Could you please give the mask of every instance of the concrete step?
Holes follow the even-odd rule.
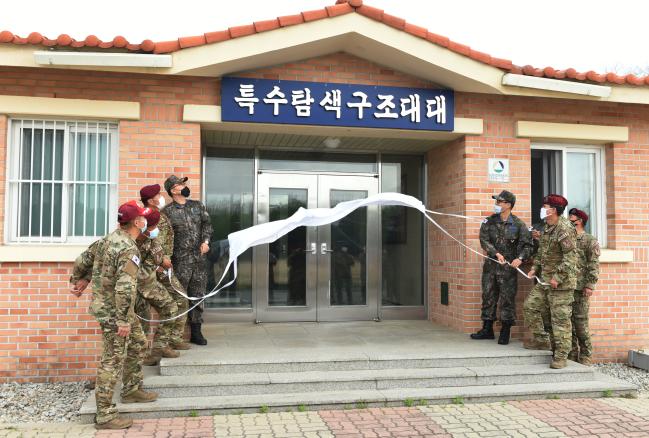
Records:
[[[529,365],[550,363],[552,355],[549,351],[526,350],[512,346],[493,350],[443,351],[432,351],[424,353],[401,352],[385,353],[346,352],[342,354],[324,354],[320,352],[316,355],[289,354],[270,356],[266,356],[262,359],[252,358],[249,351],[243,352],[240,357],[221,359],[218,353],[200,354],[193,350],[182,352],[180,358],[162,359],[160,366],[160,376],[189,376],[211,374],[274,373],[288,373],[314,371],[344,371],[363,370],[468,367]]]
[[[379,389],[273,394],[162,398],[152,403],[136,404],[118,404],[118,409],[123,415],[133,418],[157,418],[171,416],[186,416],[190,414],[207,415],[250,412],[259,412],[262,407],[271,411],[297,410],[299,405],[309,410],[363,407],[401,406],[409,402],[433,404],[476,402],[488,402],[508,400],[551,398],[579,398],[637,394],[637,389],[634,385],[594,372],[594,380],[567,382],[516,384],[429,388],[411,388]],[[81,421],[92,423],[96,409],[93,392],[80,411]]]
[[[360,390],[383,390],[397,388],[429,388],[515,384],[571,382],[592,380],[594,373],[592,369],[570,361],[569,366],[561,370],[550,369],[547,364],[471,367],[374,369],[346,371],[308,371],[285,373],[259,373],[211,374],[188,376],[154,376],[146,377],[144,383],[146,389],[157,392],[161,398],[180,397],[195,397],[316,392]]]

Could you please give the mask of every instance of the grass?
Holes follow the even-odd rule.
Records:
[[[343,406],[343,409],[346,410],[350,410],[351,408],[351,406],[347,404]]]
[[[556,400],[560,399],[559,395],[548,395],[547,394],[546,399],[554,400]]]
[[[410,398],[406,398],[404,401],[404,405],[407,407],[411,407],[414,406],[414,399]]]
[[[459,396],[452,398],[452,404],[459,405],[464,405],[464,398],[460,396]]]
[[[265,414],[269,412],[269,407],[266,405],[261,405],[259,409],[259,412],[263,414]]]
[[[420,406],[428,406],[428,401],[425,399],[420,399],[417,401],[417,405]]]
[[[366,409],[368,405],[366,401],[362,400],[358,400],[355,404],[356,409]]]
[[[188,416],[191,417],[198,417],[198,412],[195,410],[193,410],[189,412]]]
[[[303,404],[299,404],[297,408],[298,412],[303,412],[307,411],[307,407]]]
[[[613,391],[609,389],[602,391],[602,396],[606,398],[614,397],[613,396]]]

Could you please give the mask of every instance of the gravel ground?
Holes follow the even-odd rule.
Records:
[[[0,385],[0,423],[45,422],[59,422],[74,421],[78,416],[78,411],[90,392],[85,386],[85,382],[77,382],[73,383],[12,383]]]
[[[610,376],[624,380],[637,385],[640,389],[640,397],[649,398],[649,372],[642,369],[632,367],[622,363],[604,363],[602,364],[596,364],[595,366],[597,370]]]

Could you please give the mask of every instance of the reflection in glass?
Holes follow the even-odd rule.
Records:
[[[381,206],[382,247],[382,305],[387,306],[422,306],[424,302],[423,284],[424,224],[422,215],[400,206]],[[402,193],[410,195],[422,200],[422,166],[423,160],[421,156],[391,155],[382,155],[382,176],[381,191]]]
[[[366,285],[366,271],[367,259],[366,255],[367,235],[367,206],[356,210],[337,222],[331,224],[331,252],[330,295],[330,304],[339,306],[344,305],[365,305],[367,300]],[[367,191],[330,190],[330,207],[335,207],[338,203],[367,197]]]
[[[566,162],[567,186],[568,198],[570,202],[570,208],[576,208],[585,211],[590,217],[585,227],[587,233],[596,233],[597,219],[595,212],[597,212],[596,197],[595,154],[587,152],[568,152]]]
[[[229,233],[250,227],[253,223],[254,164],[252,151],[209,149],[206,159],[205,175],[206,187],[206,206],[210,215],[214,231],[208,255],[208,290],[212,290],[222,274],[228,260],[227,237]],[[218,294],[206,300],[206,307],[216,308],[233,307],[252,307],[252,250],[247,250],[238,259],[238,275],[235,283]],[[226,277],[225,282],[232,280],[232,270]]]
[[[268,306],[306,306],[306,227],[299,227],[269,245],[269,256],[268,263],[269,281]],[[288,218],[301,207],[307,208],[308,193],[307,189],[295,189],[271,188],[269,195],[269,221],[275,221]]]

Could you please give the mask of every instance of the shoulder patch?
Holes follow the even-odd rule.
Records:
[[[572,239],[568,238],[566,237],[568,236],[564,236],[564,238],[560,238],[560,243],[563,249],[565,250],[569,250],[574,249],[575,245]]]
[[[139,265],[135,264],[134,260],[132,259],[130,260],[129,260],[124,268],[124,272],[131,276],[132,277],[136,278],[139,269]]]
[[[484,224],[488,223],[488,219],[486,218],[484,219],[483,219],[482,223]]]
[[[131,260],[135,265],[139,267],[140,263],[141,262],[139,257],[137,255],[133,255],[131,259]]]

